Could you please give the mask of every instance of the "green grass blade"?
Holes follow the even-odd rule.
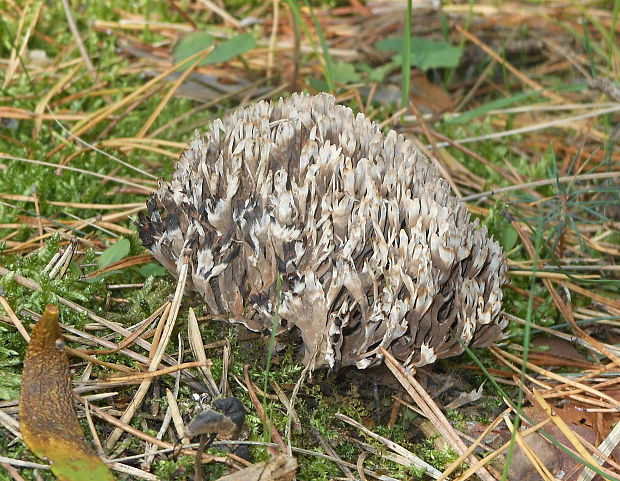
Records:
[[[306,0],[306,4],[309,8],[321,43],[321,45],[323,55],[322,59],[319,54],[316,42],[304,21],[301,14],[301,10],[297,1],[298,0],[285,0],[286,4],[288,4],[293,14],[296,28],[302,28],[306,37],[310,43],[313,53],[325,64],[324,73],[328,89],[333,92],[335,88],[333,70],[333,64],[324,35],[317,18]]]
[[[267,403],[267,395],[269,383],[269,375],[272,361],[275,351],[276,335],[280,320],[279,312],[282,287],[282,280],[279,273],[276,278],[276,296],[272,327],[268,347],[267,360],[264,373],[263,396],[263,405],[266,413],[269,413],[269,416],[265,416],[263,421],[264,425],[264,431],[267,443],[271,441],[271,430],[268,425],[268,419],[271,420],[270,406]]]
[[[516,440],[516,436],[521,422],[524,393],[522,388],[525,384],[525,375],[531,337],[531,330],[533,317],[536,280],[537,280],[536,273],[537,273],[540,260],[540,252],[542,247],[543,231],[544,229],[543,218],[539,217],[535,234],[534,257],[532,267],[532,272],[530,276],[530,285],[526,316],[526,323],[524,327],[523,342],[523,361],[521,365],[520,381],[516,409],[516,413],[513,424],[513,428],[510,442],[510,446],[507,453],[502,475],[502,480],[508,479],[509,470]]]
[[[305,0],[305,5],[309,8],[319,39],[325,64],[325,68],[324,73],[328,87],[330,92],[335,92],[334,71],[333,62],[325,37],[323,30],[315,14],[313,9],[308,0]]]
[[[412,0],[407,0],[407,12],[405,22],[405,30],[403,36],[402,68],[402,81],[401,104],[402,108],[406,108],[408,106],[410,85],[411,57],[411,32],[412,10]]]

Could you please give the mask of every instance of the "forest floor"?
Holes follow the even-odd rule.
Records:
[[[414,0],[408,51],[407,1],[328,0],[319,2],[283,1],[156,0],[93,2],[8,1],[0,3],[0,335],[0,479],[54,479],[47,465],[24,445],[18,425],[18,402],[28,338],[48,303],[58,305],[70,361],[77,411],[87,438],[121,479],[200,479],[195,470],[197,439],[177,453],[184,426],[210,400],[202,391],[211,376],[220,394],[239,398],[248,413],[237,445],[250,446],[248,457],[215,441],[202,458],[203,478],[259,479],[266,469],[271,479],[289,479],[295,467],[298,480],[349,479],[611,480],[620,478],[620,227],[620,1],[481,2]],[[141,245],[134,222],[160,178],[169,179],[185,144],[217,117],[261,99],[276,99],[296,91],[333,93],[339,102],[406,137],[440,164],[455,192],[507,252],[509,272],[502,314],[509,322],[505,338],[495,346],[440,361],[414,373],[402,373],[398,361],[374,370],[306,373],[292,345],[248,332],[210,314],[199,298],[175,293],[178,284]],[[259,474],[238,470],[263,461]],[[39,399],[44,413],[55,401]],[[150,365],[157,376],[144,375]]]

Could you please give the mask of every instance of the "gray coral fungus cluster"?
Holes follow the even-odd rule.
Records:
[[[189,288],[200,293],[213,313],[226,315],[258,332],[272,329],[278,273],[282,278],[279,331],[296,331],[303,341],[304,363],[336,369],[351,364],[363,369],[381,362],[380,346],[408,365],[419,366],[464,352],[462,346],[485,347],[500,338],[505,323],[500,320],[502,286],[506,280],[506,262],[499,244],[488,237],[486,228],[480,228],[427,159],[394,130],[383,136],[379,126],[361,114],[355,115],[328,94],[295,96],[275,103],[261,102],[214,121],[204,137],[197,135],[182,154],[171,182],[162,182],[148,203],[148,214],[140,218],[140,232],[143,243],[168,270],[177,275],[186,256],[190,265]]]

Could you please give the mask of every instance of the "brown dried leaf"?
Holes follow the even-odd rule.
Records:
[[[58,307],[48,304],[33,332],[24,363],[22,388],[20,399],[20,427],[24,440],[31,451],[40,457],[50,461],[52,471],[60,481],[111,481],[115,479],[106,466],[86,441],[79,423],[73,402],[69,363],[63,348],[63,342],[58,321]]]
[[[263,480],[282,481],[288,481],[293,479],[297,468],[297,462],[295,458],[288,457],[282,454],[267,461],[260,462],[229,475],[221,477],[219,481],[259,481]]]

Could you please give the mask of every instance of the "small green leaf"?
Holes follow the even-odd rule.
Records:
[[[360,81],[360,74],[356,71],[354,66],[350,63],[342,61],[334,62],[333,68],[333,72],[336,82],[343,84],[355,83]]]
[[[123,238],[117,241],[116,243],[104,250],[98,260],[98,265],[102,268],[107,266],[122,259],[128,255],[130,250],[130,240]]]
[[[250,34],[241,34],[225,41],[217,45],[213,50],[199,65],[204,65],[218,63],[226,61],[243,54],[252,49],[256,46],[256,39]],[[211,46],[213,42],[213,36],[205,32],[194,32],[187,35],[181,39],[174,49],[173,56],[176,64],[195,54]]]
[[[175,63],[178,63],[195,54],[211,46],[213,39],[212,35],[205,32],[197,31],[184,36],[176,45],[172,54]]]
[[[411,65],[419,68],[423,70],[427,70],[433,68],[448,68],[458,66],[462,53],[461,49],[448,43],[420,37],[411,37]],[[400,55],[402,54],[402,36],[394,36],[379,41],[374,45],[380,50],[398,52],[394,60],[401,63]]]
[[[144,277],[153,276],[162,276],[166,275],[166,271],[161,265],[154,263],[148,263],[140,267],[139,271]]]
[[[502,226],[500,234],[500,242],[505,251],[509,251],[516,245],[518,238],[518,234],[511,224],[506,224]]]
[[[395,62],[388,62],[384,64],[377,66],[370,66],[366,64],[362,63],[357,65],[358,70],[362,72],[366,72],[368,81],[373,82],[383,82],[387,74],[388,74],[398,66]]]
[[[212,64],[226,61],[243,54],[252,49],[256,46],[256,39],[250,34],[242,34],[225,41],[218,45],[209,56],[205,59],[205,63]]]
[[[312,77],[308,77],[307,81],[312,88],[319,92],[326,92],[330,89],[328,85],[324,80]]]

